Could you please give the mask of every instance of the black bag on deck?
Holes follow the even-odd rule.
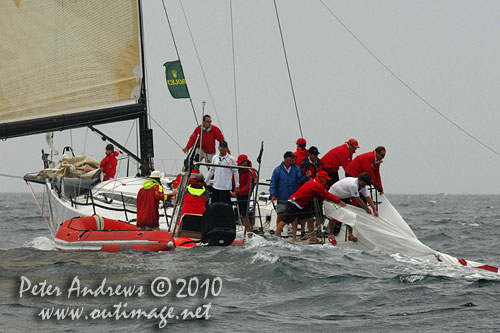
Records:
[[[234,217],[232,208],[228,203],[217,202],[209,205],[203,215],[201,223],[201,233],[202,241],[207,243],[211,246],[227,246],[232,244],[236,236],[236,222]]]

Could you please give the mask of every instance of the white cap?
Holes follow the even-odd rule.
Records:
[[[156,170],[152,172],[151,173],[150,178],[160,178],[164,177],[164,173],[157,170]]]

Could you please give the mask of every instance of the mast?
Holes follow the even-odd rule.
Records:
[[[140,176],[148,176],[154,168],[153,163],[154,152],[153,143],[153,133],[151,128],[149,128],[147,107],[146,94],[146,74],[145,67],[144,34],[143,19],[142,0],[138,0],[138,14],[140,41],[140,52],[143,77],[141,88],[141,96],[138,104],[144,105],[144,112],[139,117],[139,127],[140,157],[145,162],[141,164],[140,171]]]

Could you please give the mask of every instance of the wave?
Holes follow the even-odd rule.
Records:
[[[37,237],[32,240],[27,242],[24,244],[26,247],[30,247],[34,248],[38,250],[47,251],[52,251],[56,250],[55,244],[54,241],[46,237]]]

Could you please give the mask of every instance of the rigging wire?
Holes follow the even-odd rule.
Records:
[[[125,148],[127,145],[129,140],[134,129],[135,125],[136,122],[132,122],[129,132],[125,141],[123,145]],[[118,161],[117,169],[117,173],[119,173],[121,169],[122,163],[121,163],[123,159],[121,157]],[[128,164],[129,157],[127,156],[126,158]],[[114,187],[112,192],[114,193],[115,189]],[[151,116],[150,119],[151,121]]]
[[[139,124],[138,125],[139,120],[137,119],[135,120],[136,136],[136,156],[140,156],[140,143],[139,139],[140,135]],[[136,162],[136,172],[139,173],[140,169],[140,164],[137,160]],[[152,120],[152,118],[149,119]]]
[[[495,150],[479,139],[470,133],[435,107],[394,72],[369,48],[358,38],[356,34],[350,30],[344,22],[325,4],[323,0],[319,0],[327,10],[343,27],[375,60],[381,65],[396,79],[425,104],[443,118],[451,124],[460,131],[478,143],[485,148],[497,155],[500,156],[500,153]]]
[[[219,126],[222,132],[224,132],[223,130],[222,123],[219,117],[217,110],[211,90],[208,81],[206,74],[204,70],[198,50],[190,27],[184,7],[182,3],[182,0],[179,0],[180,6],[183,13],[184,17],[190,36],[195,52],[205,83],[210,99],[212,105],[214,109],[215,115],[219,124]]]
[[[183,148],[167,131],[153,118],[151,116],[151,119],[170,139],[182,150]]]
[[[1,173],[0,172],[0,177],[5,177],[19,179],[23,179],[24,181],[24,178],[20,176],[7,174]]]
[[[237,144],[238,156],[240,151],[239,138],[239,131],[238,110],[237,96],[236,77],[235,56],[234,38],[234,34],[233,15],[232,0],[229,0],[230,7],[231,27],[231,33],[232,51],[233,73],[234,98],[235,110],[236,132],[237,140]]]
[[[274,0],[274,4],[277,20],[281,38],[282,45],[288,73],[291,89],[295,107],[297,119],[299,127],[301,137],[303,138],[303,133],[301,125],[297,103],[293,85],[290,69],[287,55],[284,40],[280,21],[277,7],[276,0]]]
[[[177,58],[180,60],[181,59],[179,53],[176,41],[175,40],[175,39],[170,21],[166,8],[164,0],[162,0],[162,4],[164,9],[164,11],[169,27],[169,28],[174,46],[177,56]],[[192,99],[190,95],[189,99],[190,103],[195,119],[197,126],[199,123],[196,114],[195,108]],[[184,76],[186,76],[185,74],[184,72]]]
[[[44,220],[47,224],[49,228],[49,230],[53,233],[51,234],[55,234],[55,233],[52,227],[50,226],[52,226],[45,215],[45,212],[43,207],[45,206],[45,194],[46,190],[44,188],[43,197],[42,196],[43,201],[41,205],[30,183],[26,182],[31,191],[32,195],[40,210],[43,218]],[[49,209],[50,211],[50,206]]]

